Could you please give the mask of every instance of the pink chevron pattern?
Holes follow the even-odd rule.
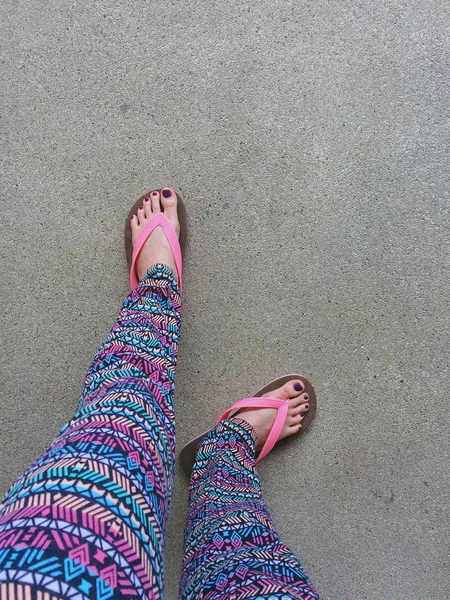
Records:
[[[198,449],[190,485],[190,501],[184,541],[184,561],[180,589],[180,600],[227,600],[231,598],[287,600],[295,599],[318,600],[318,595],[298,560],[280,540],[264,502],[255,464],[256,434],[246,421],[237,418],[219,423],[203,440]]]
[[[68,556],[74,561],[86,566],[89,564],[89,547],[87,543],[81,545],[74,548],[68,552]]]

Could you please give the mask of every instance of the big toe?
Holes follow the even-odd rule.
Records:
[[[300,396],[305,389],[305,384],[299,379],[294,379],[289,381],[279,388],[271,392],[264,394],[264,396],[268,397],[277,398],[283,400],[287,400],[294,399]]]
[[[279,388],[264,395],[270,397],[288,401],[289,406],[288,408],[287,425],[294,424],[291,419],[304,414],[309,408],[308,399],[309,401],[309,396],[306,392],[304,382],[299,379],[294,379],[289,381]]]
[[[169,188],[163,188],[160,195],[160,199],[164,214],[167,218],[178,235],[180,234],[180,227],[178,217],[178,211],[177,207],[178,203],[178,198],[176,193],[173,189]]]
[[[161,191],[161,203],[164,208],[164,212],[172,208],[176,208],[178,199],[177,195],[173,189],[169,188],[163,188]]]

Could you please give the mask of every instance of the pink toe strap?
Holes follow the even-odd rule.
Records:
[[[178,284],[181,295],[182,289],[182,256],[181,249],[178,238],[172,226],[167,218],[163,213],[159,213],[150,219],[143,228],[139,235],[133,248],[132,261],[130,271],[130,286],[133,291],[139,283],[136,272],[136,262],[138,255],[149,236],[156,227],[161,226],[166,235],[173,254],[177,270],[178,280]]]
[[[266,456],[273,448],[278,440],[287,417],[289,401],[285,400],[275,399],[263,397],[253,397],[240,400],[221,415],[216,424],[230,417],[229,415],[238,409],[249,408],[277,408],[277,414],[273,425],[266,441],[255,462],[257,462]],[[232,416],[238,416],[238,415],[230,415]]]

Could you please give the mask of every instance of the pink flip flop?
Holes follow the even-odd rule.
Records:
[[[182,260],[185,248],[187,235],[187,222],[185,206],[180,196],[176,194],[178,199],[177,208],[178,216],[180,224],[180,237],[178,238],[172,226],[162,212],[152,217],[146,224],[139,235],[133,248],[130,222],[132,217],[137,213],[138,208],[142,205],[146,198],[150,198],[151,191],[138,199],[132,207],[128,215],[125,226],[125,247],[130,276],[130,286],[133,291],[139,284],[135,266],[138,255],[149,236],[156,227],[161,226],[166,235],[173,254],[177,270],[179,290],[181,295],[182,289]],[[152,190],[160,192],[164,188]]]
[[[291,374],[283,376],[272,381],[257,392],[254,396],[240,400],[221,415],[216,424],[233,416],[238,416],[239,412],[246,408],[277,408],[277,414],[274,423],[267,439],[263,447],[257,456],[256,461],[257,462],[266,456],[273,448],[277,442],[287,416],[288,408],[288,401],[273,398],[261,397],[262,395],[270,392],[282,386],[289,381],[296,379],[303,382],[304,388],[302,394],[306,392],[309,396],[308,402],[309,408],[304,417],[300,432],[305,432],[310,425],[315,415],[316,409],[316,396],[315,391],[311,383],[305,377],[300,375]],[[185,445],[181,451],[180,456],[180,462],[185,473],[190,477],[193,467],[198,447],[204,436],[208,434],[210,430],[208,430]]]

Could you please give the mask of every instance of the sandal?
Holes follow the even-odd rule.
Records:
[[[133,247],[132,242],[132,235],[130,223],[132,217],[136,214],[139,207],[143,205],[144,199],[150,197],[150,192],[138,199],[132,207],[126,220],[125,229],[125,246],[126,256],[130,274],[130,284],[131,290],[135,289],[139,283],[135,267],[136,261],[140,251],[153,230],[158,226],[162,227],[168,239],[174,258],[177,269],[178,279],[178,286],[182,294],[182,261],[185,251],[187,235],[187,220],[185,206],[180,196],[176,194],[178,199],[177,206],[178,217],[180,224],[180,236],[178,238],[171,224],[162,212],[155,215],[146,223],[139,235]],[[163,188],[151,190],[161,192]]]
[[[310,406],[308,410],[304,415],[300,432],[305,432],[310,425],[315,415],[316,409],[316,395],[313,387],[309,380],[304,377],[299,375],[292,374],[280,377],[272,381],[257,392],[254,396],[240,400],[222,414],[215,426],[222,421],[231,417],[238,416],[239,413],[246,408],[277,408],[277,414],[269,435],[263,447],[257,454],[256,462],[265,457],[273,448],[277,442],[282,429],[285,422],[288,410],[288,401],[273,398],[261,397],[263,394],[268,393],[282,386],[289,381],[296,379],[301,380],[304,385],[304,390],[309,396],[308,402]],[[180,458],[181,464],[185,473],[190,477],[195,460],[198,447],[202,439],[212,430],[208,430],[185,445],[181,451]]]

